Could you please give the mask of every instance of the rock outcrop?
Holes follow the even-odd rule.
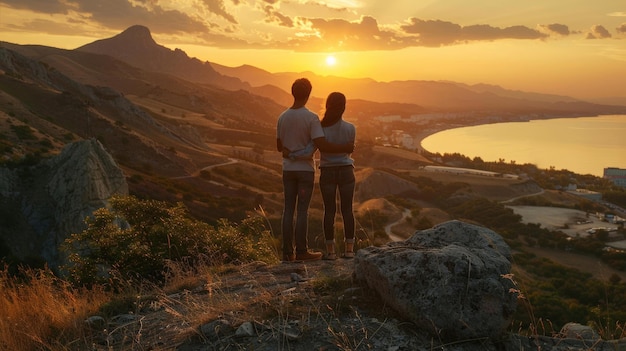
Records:
[[[517,297],[512,280],[507,278],[511,267],[510,249],[500,235],[486,228],[458,221],[449,221],[427,230],[419,231],[406,241],[393,242],[381,247],[369,247],[358,251],[355,260],[355,278],[365,282],[380,295],[383,301],[409,320],[432,333],[436,338],[446,340],[463,340],[488,337],[497,339],[505,331],[516,308]]]
[[[63,261],[59,253],[59,246],[70,234],[80,232],[86,228],[84,220],[97,209],[106,206],[108,199],[115,194],[128,195],[128,187],[124,175],[111,156],[96,139],[91,139],[68,144],[59,155],[43,161],[37,165],[12,169],[0,168],[0,210],[4,219],[0,225],[2,229],[0,238],[12,255],[21,260],[42,260],[55,270]]]

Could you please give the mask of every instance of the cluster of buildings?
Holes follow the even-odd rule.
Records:
[[[417,114],[406,117],[399,115],[386,115],[374,117],[374,120],[388,125],[394,122],[398,122],[409,123],[417,125],[424,125],[435,122],[440,123],[444,120],[454,120],[474,116],[474,113],[468,113],[435,113]],[[413,151],[418,149],[419,145],[415,140],[415,137],[403,130],[395,129],[383,137],[377,138],[385,146],[394,146]]]
[[[622,169],[614,167],[607,167],[609,168],[604,168],[603,177],[603,178],[608,179],[613,182],[616,186],[626,187],[626,169]]]
[[[441,120],[450,120],[474,116],[472,113],[432,113],[430,114],[420,114],[412,115],[407,118],[400,115],[387,115],[374,117],[374,120],[385,123],[398,122],[411,122],[417,124],[422,124],[434,121],[441,122]],[[394,146],[409,150],[416,150],[419,146],[416,142],[414,136],[402,130],[397,129],[393,131],[385,136],[377,138],[378,141],[382,142],[384,146]],[[614,167],[609,167],[604,169],[603,178],[608,179],[618,186],[626,187],[626,169]]]

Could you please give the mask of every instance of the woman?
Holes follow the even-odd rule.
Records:
[[[334,231],[334,224],[337,205],[336,200],[337,190],[339,194],[340,209],[344,225],[345,250],[343,258],[354,258],[355,222],[353,211],[353,198],[355,189],[354,160],[350,157],[351,153],[332,153],[320,151],[320,175],[319,184],[324,206],[323,228],[325,237],[326,253],[323,258],[329,260],[333,260],[337,258],[335,250]],[[342,93],[334,92],[328,95],[326,102],[326,110],[321,122],[326,140],[331,143],[342,144],[355,142],[356,130],[353,124],[345,121],[342,117],[345,110],[346,98]]]

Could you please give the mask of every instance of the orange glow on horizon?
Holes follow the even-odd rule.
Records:
[[[408,80],[446,80],[469,84],[484,83],[498,85],[508,89],[564,95],[580,98],[607,96],[618,96],[623,93],[621,77],[626,76],[626,66],[623,61],[609,56],[602,43],[591,41],[581,42],[576,45],[555,44],[549,46],[542,42],[517,42],[481,43],[435,48],[411,48],[393,51],[336,52],[332,54],[335,60],[333,65],[329,60],[331,55],[326,52],[298,52],[287,50],[221,49],[199,45],[185,45],[164,42],[156,35],[156,42],[173,50],[177,48],[183,50],[191,57],[231,67],[237,67],[245,64],[254,66],[272,73],[289,72],[311,72],[323,76],[335,76],[349,78],[369,78],[379,81]],[[66,49],[73,49],[99,39],[66,35],[37,35],[21,32],[12,33],[0,32],[3,41],[18,44],[46,45]]]

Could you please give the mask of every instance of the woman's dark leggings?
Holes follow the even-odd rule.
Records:
[[[353,198],[355,190],[355,184],[354,167],[350,165],[347,166],[321,167],[321,171],[319,183],[324,206],[324,214],[323,227],[326,243],[330,244],[334,242],[334,226],[337,203],[336,195],[338,189],[339,195],[340,207],[344,225],[344,236],[346,242],[354,242],[355,232],[355,221],[353,211]]]

